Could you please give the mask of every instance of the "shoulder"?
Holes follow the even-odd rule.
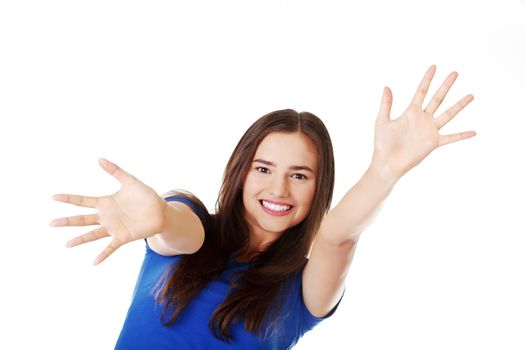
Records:
[[[324,320],[328,318],[335,312],[335,308],[331,313],[323,317],[317,317],[309,311],[303,299],[302,286],[302,270],[293,275],[289,281],[283,285],[282,294],[279,296],[282,297],[281,308],[278,324],[274,324],[277,328],[274,335],[283,339],[287,339],[294,344],[306,333],[311,330]]]
[[[210,215],[206,207],[202,201],[196,196],[192,193],[188,191],[184,190],[171,190],[163,195],[163,199],[171,204],[182,203],[189,207],[199,218],[203,223],[207,223],[210,219]]]
[[[203,244],[205,235],[210,223],[210,216],[204,204],[194,195],[186,191],[170,191],[162,197],[168,204],[164,212],[162,228],[158,233],[147,238],[148,243],[150,248],[161,255],[170,256],[184,254],[192,254],[199,250]]]

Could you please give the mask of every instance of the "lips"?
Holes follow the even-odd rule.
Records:
[[[259,200],[259,202],[263,210],[267,213],[271,215],[277,216],[281,216],[286,215],[291,212],[293,206],[287,203],[279,202],[272,201],[264,199],[265,200]]]

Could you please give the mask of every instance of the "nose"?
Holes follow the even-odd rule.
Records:
[[[282,198],[287,197],[289,194],[288,182],[286,177],[280,176],[275,176],[271,179],[270,183],[270,187],[269,190],[270,194],[271,194],[277,197]]]

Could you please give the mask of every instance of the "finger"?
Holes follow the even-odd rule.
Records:
[[[68,203],[83,207],[95,208],[97,203],[97,198],[95,197],[83,196],[79,195],[65,194],[56,194],[51,198],[53,199],[61,202]]]
[[[420,84],[412,101],[412,104],[419,105],[417,106],[422,106],[424,100],[428,91],[431,82],[434,76],[436,70],[436,66],[432,65],[426,72]]]
[[[123,244],[115,240],[112,240],[109,244],[99,256],[95,259],[94,264],[95,265],[97,265],[103,261],[117,249]]]
[[[463,132],[455,134],[447,135],[441,135],[440,134],[438,147],[441,146],[451,143],[467,139],[477,135],[475,131],[466,131],[468,132]]]
[[[108,236],[106,229],[100,227],[87,233],[70,240],[66,243],[66,247],[70,248],[76,246],[89,242],[97,240]]]
[[[474,98],[473,95],[467,95],[459,101],[453,106],[441,114],[435,121],[435,123],[438,129],[440,129],[445,125],[452,119],[464,108],[471,102],[472,102]]]
[[[104,170],[111,175],[117,179],[122,185],[127,184],[129,184],[136,180],[133,176],[122,169],[117,165],[103,158],[99,158],[99,163]]]
[[[449,75],[440,87],[429,103],[425,109],[425,111],[433,115],[438,108],[441,104],[446,96],[449,90],[457,78],[458,74],[457,72],[453,72],[449,74]]]
[[[390,120],[390,116],[393,98],[392,93],[389,87],[384,87],[383,94],[381,102],[380,110],[376,121],[379,122],[386,122]]]
[[[83,215],[68,217],[59,218],[54,220],[50,222],[50,226],[56,227],[67,226],[86,226],[99,224],[98,217],[95,213],[90,215]]]

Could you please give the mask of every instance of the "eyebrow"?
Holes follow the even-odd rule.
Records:
[[[290,167],[289,168],[289,169],[294,170],[304,170],[314,173],[314,171],[309,167],[305,165],[295,165]],[[270,161],[265,160],[261,159],[257,159],[253,160],[253,163],[257,162],[262,163],[266,165],[275,167],[276,165],[276,164]]]

